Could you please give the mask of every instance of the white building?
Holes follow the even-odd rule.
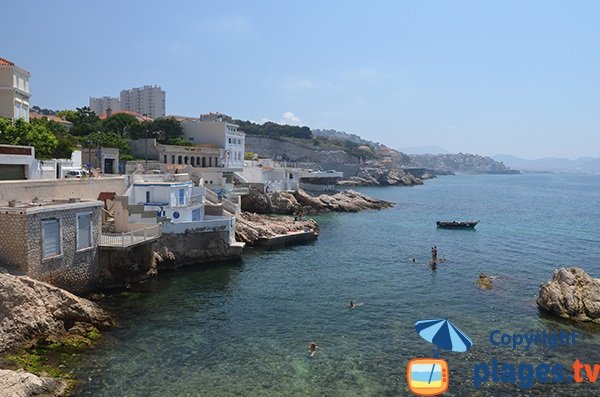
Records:
[[[153,86],[147,85],[142,87],[123,90],[120,93],[120,102],[121,110],[133,111],[138,113],[147,115],[153,118],[165,116],[166,112],[165,92],[158,86]]]
[[[101,114],[106,113],[109,108],[113,113],[121,110],[121,104],[119,98],[107,96],[97,98],[93,97],[89,97],[89,106],[93,112],[95,112],[97,116],[103,115]]]
[[[241,176],[246,183],[258,183],[264,185],[265,191],[269,192],[298,190],[301,176],[305,170],[288,166],[269,159],[262,159],[264,160],[244,161],[244,168]]]
[[[205,215],[207,189],[202,186],[195,186],[189,179],[189,174],[156,174],[154,175],[140,175],[134,176],[135,180],[127,191],[128,200],[129,222],[134,224],[161,222],[162,233],[174,234],[217,232],[225,232],[227,244],[235,244],[235,218],[231,216],[211,215]]]
[[[27,71],[17,66],[12,62],[0,57],[0,117],[5,117],[11,119],[16,119],[21,118],[28,122],[29,120],[29,100],[30,96],[29,85],[29,81],[30,73]]]
[[[81,169],[82,165],[82,155],[81,151],[73,151],[70,159],[53,159],[39,160],[35,158],[35,148],[31,146],[0,145],[0,180],[47,179],[62,179],[68,171],[73,170]]]
[[[168,222],[177,223],[202,221],[204,217],[204,191],[202,187],[194,187],[191,181],[162,181],[157,176],[156,181],[148,180],[152,177],[147,177],[141,181],[137,181],[133,183],[128,194],[128,202],[130,210],[130,220],[133,223],[152,223],[157,221],[154,219],[145,217],[143,212],[136,213],[131,211],[134,205],[142,205],[144,212],[149,211],[155,212],[158,217]]]
[[[245,147],[245,133],[238,130],[239,126],[235,124],[228,123],[223,121],[203,121],[196,119],[187,119],[181,122],[183,129],[184,137],[193,144],[210,144],[223,149],[225,156],[222,166],[226,168],[238,169],[240,172],[243,167]]]

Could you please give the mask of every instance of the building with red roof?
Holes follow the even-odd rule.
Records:
[[[30,96],[29,87],[29,82],[30,72],[17,66],[11,61],[0,57],[0,117],[4,117],[12,119],[21,118],[29,122],[29,100]]]

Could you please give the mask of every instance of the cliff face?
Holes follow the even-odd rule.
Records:
[[[90,301],[48,284],[23,276],[16,276],[0,273],[0,355],[27,342],[34,340],[52,338],[58,338],[65,335],[73,328],[79,328],[82,324],[88,324],[101,328],[105,328],[113,325],[113,321],[107,313],[97,305]]]
[[[510,171],[504,164],[486,156],[459,153],[457,154],[437,154],[409,155],[410,161],[407,165],[412,167],[432,169],[444,172],[471,173],[499,173]]]

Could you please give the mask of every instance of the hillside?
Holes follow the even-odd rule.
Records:
[[[298,163],[307,168],[318,169],[335,169],[344,172],[346,177],[357,176],[367,168],[394,170],[405,168],[415,168],[428,169],[440,174],[457,173],[512,173],[507,166],[491,158],[473,154],[424,154],[408,155],[379,143],[367,140],[355,134],[334,130],[311,130],[307,127],[282,125],[271,122],[260,124],[249,121],[237,120],[225,115],[224,120],[238,124],[246,134],[246,151],[255,153],[262,157]]]

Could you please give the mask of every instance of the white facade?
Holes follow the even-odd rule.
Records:
[[[240,175],[249,183],[259,183],[264,185],[266,191],[270,192],[281,191],[298,190],[301,176],[304,170],[299,168],[283,166],[278,163],[271,160],[266,159],[255,161],[245,161],[243,171]]]
[[[29,84],[30,73],[27,71],[17,66],[12,62],[0,57],[0,117],[4,117],[12,119],[17,119],[21,118],[28,122],[29,120],[29,101],[30,97]]]
[[[155,211],[157,216],[161,218],[167,218],[169,222],[176,223],[195,222],[204,220],[204,191],[202,187],[194,187],[191,181],[187,182],[164,182],[138,181],[133,184],[128,194],[128,201],[129,205],[144,205],[144,211]],[[143,214],[130,214],[130,220],[134,223],[144,223]]]
[[[108,108],[113,112],[121,110],[121,106],[119,98],[106,96],[103,97],[96,98],[94,97],[90,97],[89,102],[89,106],[94,113],[99,116],[107,112]]]
[[[153,86],[147,85],[142,87],[123,90],[120,93],[120,102],[121,110],[133,111],[141,114],[145,114],[153,118],[165,116],[166,114],[166,93],[158,86]]]
[[[182,122],[184,137],[193,144],[211,144],[223,149],[225,154],[223,167],[230,168],[242,169],[244,164],[245,142],[245,134],[237,129],[240,127],[237,125],[221,121],[203,121],[195,119],[190,119]]]

